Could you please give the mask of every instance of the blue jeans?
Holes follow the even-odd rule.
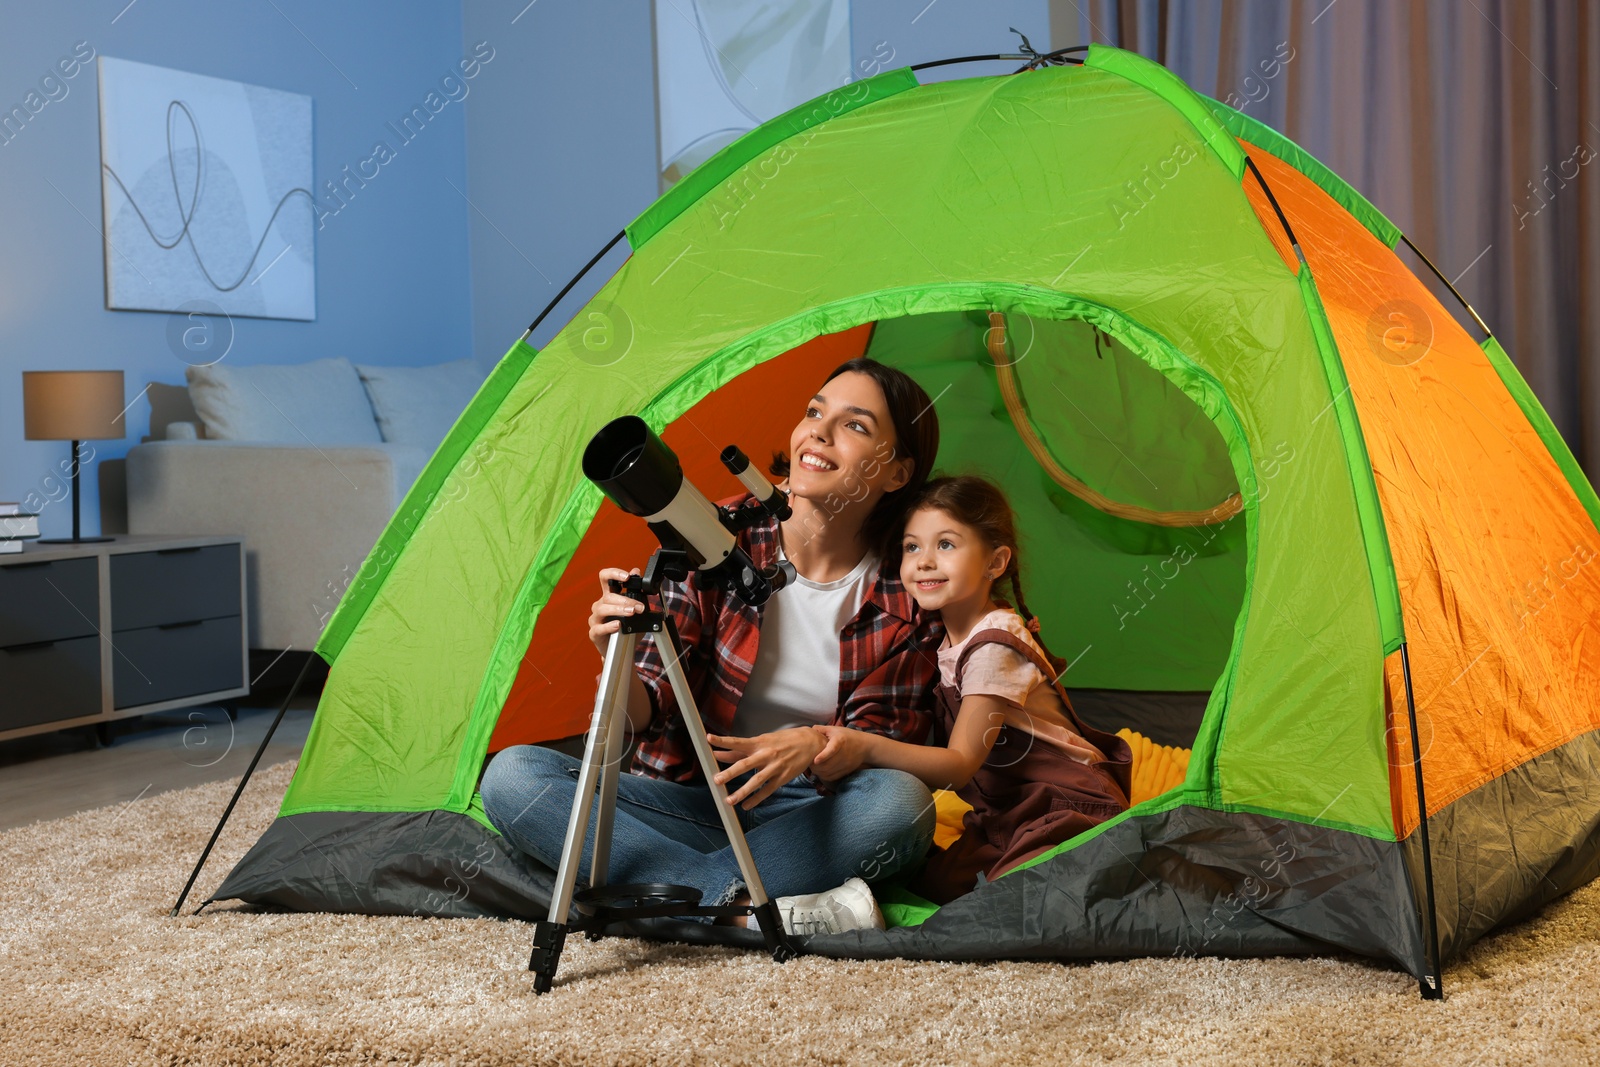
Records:
[[[918,778],[899,770],[864,768],[833,784],[835,795],[822,796],[800,775],[789,781],[750,811],[734,807],[769,898],[833,889],[852,876],[878,882],[923,861],[932,842],[937,817],[929,789]],[[665,882],[699,888],[705,905],[728,904],[746,887],[706,783],[682,784],[623,772],[619,776],[607,883]],[[512,844],[555,870],[559,865],[582,761],[541,746],[517,745],[499,752],[489,764],[480,786],[486,816]],[[594,837],[592,813],[577,876],[579,888],[588,886]],[[747,772],[726,783],[731,794],[755,772]],[[710,916],[685,917],[711,923]]]

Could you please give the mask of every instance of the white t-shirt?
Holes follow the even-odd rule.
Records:
[[[869,551],[850,573],[830,583],[817,583],[797,574],[794,582],[782,589],[764,604],[756,660],[730,729],[731,735],[748,737],[785,728],[831,723],[839,704],[840,632],[858,613],[880,569],[877,556]],[[785,558],[780,543],[778,557]]]

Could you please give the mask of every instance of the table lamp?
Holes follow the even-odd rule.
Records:
[[[126,409],[123,371],[22,371],[25,432],[25,440],[70,440],[72,444],[72,537],[68,539],[48,539],[38,543],[81,543],[111,541],[112,537],[80,537],[79,468],[79,445],[81,440],[118,439],[125,437],[125,422],[121,419]]]

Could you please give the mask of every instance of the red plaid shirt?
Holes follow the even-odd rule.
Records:
[[[833,724],[868,731],[909,743],[922,744],[930,729],[937,668],[936,650],[945,633],[938,615],[921,611],[897,575],[881,568],[858,613],[840,632],[840,675]],[[729,735],[738,704],[750,678],[759,645],[761,610],[717,588],[700,588],[695,572],[684,582],[663,582],[660,597],[663,610],[674,619],[684,650],[682,666],[707,733]],[[631,773],[681,782],[704,780],[653,635],[643,635],[635,650],[635,665],[651,702],[651,721],[638,740]],[[778,521],[769,518],[738,534],[738,542],[759,569],[777,563]],[[744,493],[718,503],[742,506],[754,498]],[[809,770],[805,775],[822,794],[832,790]]]

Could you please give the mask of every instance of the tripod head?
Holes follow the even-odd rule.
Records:
[[[684,581],[692,567],[687,554],[680,548],[660,547],[652,553],[642,574],[632,574],[624,581],[613,579],[607,580],[612,592],[625,594],[649,607],[649,598],[659,593],[661,582],[666,579]]]

